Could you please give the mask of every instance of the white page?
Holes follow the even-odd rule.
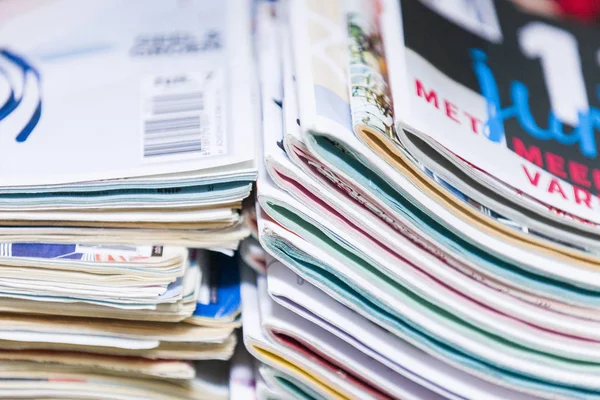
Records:
[[[256,358],[267,365],[271,364],[254,350],[254,346],[267,350],[280,356],[284,356],[284,350],[270,342],[263,333],[260,308],[256,280],[256,275],[249,267],[242,268],[241,275],[241,294],[243,307],[242,316],[244,343],[248,351]],[[304,382],[314,390],[322,393],[318,387],[309,382]],[[293,371],[289,374],[302,381],[302,377]]]
[[[273,399],[290,400],[296,400],[296,397],[288,393],[285,388],[281,385],[280,381],[275,378],[278,376],[283,375],[283,373],[263,364],[262,363],[255,374],[256,378],[256,398],[259,400],[269,400]],[[284,376],[289,380],[289,376]]]
[[[179,209],[175,212],[169,212],[164,210],[156,211],[110,211],[111,212],[102,211],[0,211],[0,218],[5,220],[46,221],[75,221],[96,222],[100,221],[113,222],[154,222],[158,223],[167,222],[205,222],[233,220],[239,215],[229,207],[217,207],[207,209],[193,210]]]
[[[0,331],[0,340],[23,341],[53,343],[67,343],[77,345],[111,347],[130,349],[151,349],[157,347],[161,343],[156,339],[148,339],[144,340],[113,336],[104,336],[83,334],[54,333],[50,333],[26,331]]]
[[[509,390],[489,383],[467,374],[440,361],[402,340],[333,299],[307,281],[301,278],[276,259],[270,258],[268,270],[268,288],[275,301],[315,323],[401,374],[440,394],[451,398],[488,399],[528,399],[530,396]]]
[[[369,357],[325,330],[291,312],[275,302],[270,308],[270,313],[265,316],[264,323],[267,330],[286,333],[303,341],[337,362],[344,369],[352,372],[362,379],[372,384],[380,390],[403,399],[437,399],[441,397],[398,374],[377,361]]]
[[[320,383],[330,385],[329,390],[333,389],[337,391],[341,390],[346,393],[354,391],[343,381],[321,366],[315,363],[277,343],[272,342],[263,330],[263,314],[270,314],[273,305],[267,292],[265,277],[258,277],[258,281],[263,280],[262,284],[258,282],[255,273],[247,267],[242,269],[242,300],[244,309],[242,313],[244,340],[246,347],[253,356],[262,362],[275,368],[279,368],[271,364],[270,360],[262,356],[259,352],[255,351],[255,346],[273,353],[298,367],[304,373],[299,373],[295,370],[290,369],[283,371],[325,397],[329,394],[312,380],[308,380],[304,374],[308,374],[319,377]],[[262,290],[258,289],[262,285]]]

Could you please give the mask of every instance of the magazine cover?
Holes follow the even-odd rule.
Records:
[[[596,31],[590,26],[528,13],[509,1],[480,0],[439,2],[421,0],[386,3],[398,10],[397,17],[400,22],[394,35],[389,33],[384,40],[389,41],[387,57],[396,118],[400,128],[412,132],[470,174],[523,204],[532,199],[548,206],[547,210],[556,214],[569,214],[584,223],[599,223],[600,204],[597,194],[600,189],[600,173],[595,135],[600,103],[593,80],[598,70]]]
[[[116,1],[90,1],[83,7],[77,1],[62,0],[44,4],[10,1],[0,3],[0,186],[33,185],[143,176],[215,168],[251,160],[254,155],[253,135],[233,136],[233,132],[246,132],[249,118],[243,110],[250,109],[250,68],[242,65],[250,59],[249,46],[250,37],[245,28],[246,8],[230,1],[217,4],[194,1],[132,1],[124,3]],[[111,155],[111,163],[106,163],[107,153]]]

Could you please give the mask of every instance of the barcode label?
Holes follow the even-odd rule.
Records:
[[[220,73],[214,71],[207,73],[187,74],[177,74],[166,76],[147,76],[142,84],[143,112],[142,124],[143,144],[143,159],[148,160],[169,158],[185,158],[221,154],[225,153],[225,139],[223,115],[223,92],[225,87]]]

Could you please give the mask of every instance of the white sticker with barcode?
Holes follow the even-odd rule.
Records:
[[[184,159],[225,154],[227,150],[225,119],[226,85],[223,72],[219,70],[204,72],[193,72],[165,75],[147,75],[142,80],[142,124],[143,146],[142,153],[144,161],[162,161],[166,159]]]

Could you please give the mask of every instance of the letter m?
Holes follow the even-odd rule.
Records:
[[[439,109],[439,105],[437,93],[433,90],[427,92],[421,81],[418,79],[415,80],[416,84],[416,91],[418,96],[424,98],[427,102],[432,103],[432,101],[435,106],[435,107]]]
[[[539,147],[531,145],[528,149],[520,138],[514,136],[513,141],[513,147],[515,152],[521,157],[540,167],[543,167],[543,163],[542,158],[541,151]]]

